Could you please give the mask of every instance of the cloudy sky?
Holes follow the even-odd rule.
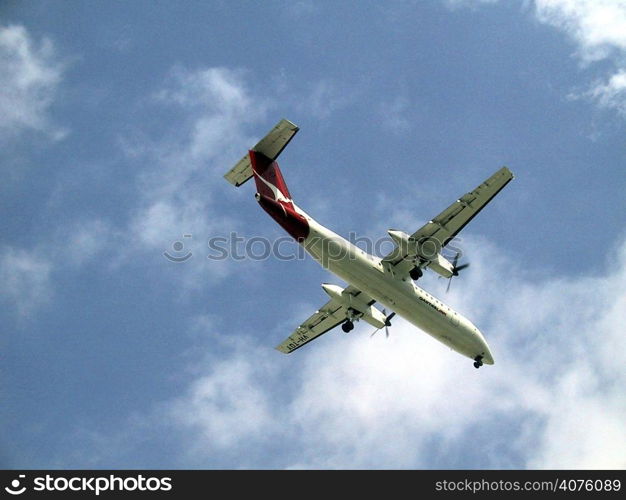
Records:
[[[626,347],[626,195],[626,0],[451,1],[331,2],[103,2],[2,2],[0,9],[0,147],[2,230],[0,234],[1,466],[23,468],[626,468]],[[390,227],[412,231],[505,164],[517,177],[461,235],[464,258],[473,263],[445,295],[445,282],[426,275],[420,284],[471,319],[485,334],[497,363],[475,371],[471,363],[398,318],[388,340],[361,323],[352,333],[332,332],[288,357],[272,349],[326,299],[320,282],[338,282],[311,260],[208,259],[210,237],[279,238],[282,230],[254,203],[252,185],[234,189],[221,176],[283,116],[302,129],[280,158],[293,198],[317,219],[343,235],[384,236]],[[162,253],[192,256],[182,264],[169,261]]]

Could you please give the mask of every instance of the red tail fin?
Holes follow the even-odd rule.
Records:
[[[295,207],[279,167],[277,163],[261,153],[250,149],[249,156],[257,190],[255,197],[263,209],[293,237],[298,241],[303,241],[309,234],[310,229],[307,220],[300,210]]]
[[[249,154],[256,184],[257,192],[275,201],[291,202],[291,196],[283,177],[277,162],[272,160],[261,153],[250,149]]]

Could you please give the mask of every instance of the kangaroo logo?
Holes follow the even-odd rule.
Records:
[[[284,202],[291,203],[292,201],[284,196],[282,192],[275,186],[262,177],[262,176],[255,172],[256,177],[264,183],[273,193],[275,200],[280,202]]]
[[[20,486],[20,479],[24,479],[26,475],[20,474],[22,475],[18,475],[19,479],[15,479],[11,481],[11,483],[10,487],[5,487],[5,491],[10,494],[13,495],[19,495],[25,492],[26,491],[26,487],[19,488]]]

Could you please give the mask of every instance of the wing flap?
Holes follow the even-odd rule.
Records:
[[[275,348],[286,354],[290,353],[299,348],[337,326],[346,319],[346,310],[344,307],[333,300],[330,300],[304,322],[286,339]]]

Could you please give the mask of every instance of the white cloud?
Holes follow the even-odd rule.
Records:
[[[382,336],[370,339],[365,335],[369,328],[364,327],[358,338],[348,342],[343,339],[326,339],[325,345],[305,356],[300,392],[291,405],[291,416],[297,425],[305,426],[310,430],[302,445],[303,454],[297,466],[318,467],[427,467],[430,462],[426,450],[429,440],[436,436],[440,441],[451,440],[461,435],[468,422],[477,423],[486,418],[479,377],[467,382],[462,389],[458,387],[458,380],[470,375],[463,361],[402,321],[397,319],[389,341]]]
[[[316,118],[322,120],[327,118],[336,111],[349,104],[354,97],[355,91],[359,92],[353,85],[351,90],[344,88],[336,82],[327,79],[323,79],[314,83],[303,96],[294,101],[294,105],[299,112],[310,114]]]
[[[184,154],[184,160],[193,162],[190,168],[194,169],[207,165],[197,162],[206,162],[213,159],[228,157],[234,147],[241,139],[248,138],[243,132],[243,126],[257,122],[264,117],[268,104],[266,99],[252,94],[245,80],[245,72],[221,67],[193,71],[177,68],[173,71],[167,86],[156,94],[157,99],[164,104],[168,105],[176,104],[182,108],[190,119],[186,132],[189,138],[185,137],[179,146],[182,150],[177,150],[177,154]],[[235,152],[241,157],[245,150]]]
[[[495,333],[492,340],[502,352],[503,361],[514,367],[515,375],[501,373],[501,382],[529,414],[540,419],[532,431],[540,440],[529,450],[525,450],[526,462],[530,467],[547,468],[622,468],[626,465],[626,451],[621,444],[626,436],[626,398],[620,388],[626,381],[626,350],[622,338],[624,314],[623,307],[626,302],[626,244],[622,245],[618,257],[605,275],[574,278],[549,278],[537,283],[527,282],[515,264],[500,260],[500,264],[490,265],[499,252],[479,250],[474,243],[470,255],[483,255],[469,273],[467,285],[456,293],[469,293],[474,290],[492,291],[470,299],[460,298],[469,311],[477,303],[487,304],[481,315],[486,329]]]
[[[50,300],[52,293],[50,281],[50,274],[53,267],[51,261],[45,257],[33,251],[28,251],[5,246],[0,254],[0,273],[1,293],[0,297],[14,309],[20,319],[25,319],[41,306]]]
[[[264,99],[252,95],[243,78],[243,72],[222,68],[188,71],[178,68],[173,73],[166,87],[155,95],[160,106],[172,106],[180,112],[174,136],[151,144],[148,140],[140,147],[129,147],[129,155],[140,154],[153,160],[152,167],[140,175],[140,203],[131,226],[133,233],[145,244],[153,248],[165,249],[167,244],[184,232],[207,236],[218,229],[229,225],[229,218],[217,213],[212,194],[213,189],[228,190],[228,184],[221,178],[257,140],[244,133],[246,125],[260,121],[264,116],[267,105]]]
[[[223,176],[275,122],[276,118],[266,121],[268,111],[276,106],[276,102],[253,85],[254,80],[247,71],[221,67],[194,69],[175,67],[162,86],[153,93],[151,103],[159,107],[161,112],[172,112],[168,130],[160,137],[148,136],[147,129],[136,132],[134,140],[127,135],[120,140],[128,158],[141,163],[138,179],[138,201],[133,211],[128,231],[135,243],[127,255],[136,255],[137,251],[160,255],[178,241],[187,244],[183,252],[191,251],[193,257],[178,267],[176,275],[186,288],[200,289],[228,275],[232,268],[241,271],[246,262],[207,260],[207,239],[213,236],[227,237],[242,226],[237,213],[242,194],[252,197],[248,186],[238,190],[227,184]],[[283,80],[268,84],[294,108],[317,117],[326,117],[351,99],[333,82],[324,80],[312,83],[301,93],[288,92]],[[193,236],[183,241],[185,233]],[[248,133],[253,127],[257,136]],[[163,265],[170,264],[163,258]]]
[[[539,22],[552,26],[565,34],[576,46],[575,54],[585,67],[597,61],[608,60],[613,63],[614,69],[610,71],[601,79],[590,85],[587,91],[576,91],[567,96],[573,99],[584,98],[596,103],[601,108],[614,109],[622,115],[626,115],[626,0],[534,0],[534,14]],[[444,0],[445,5],[452,8],[463,7],[474,8],[482,4],[495,4],[499,0]]]
[[[164,243],[167,243],[168,237],[172,238],[171,230],[175,227],[175,233],[179,233],[182,226],[179,216],[171,203],[159,200],[153,203],[140,213],[134,223],[134,228],[143,242],[152,247],[156,246],[163,248]]]
[[[267,429],[272,426],[273,415],[271,414],[268,396],[262,383],[263,377],[271,368],[261,363],[250,363],[249,359],[235,356],[212,364],[210,373],[202,376],[193,382],[185,395],[179,400],[173,403],[169,412],[174,421],[185,427],[189,427],[194,434],[200,436],[196,442],[199,448],[191,452],[203,455],[230,448],[241,447],[247,440],[264,438]]]
[[[626,1],[622,0],[535,0],[537,18],[542,22],[549,24],[563,31],[578,44],[579,55],[586,61],[590,62],[606,58],[616,50],[626,50]]]
[[[106,250],[121,244],[120,234],[107,220],[98,218],[86,218],[72,222],[67,222],[60,227],[55,236],[55,243],[47,246],[51,249],[51,256],[58,265],[63,264],[73,267],[78,267],[95,258]]]
[[[33,130],[44,133],[54,139],[61,139],[66,132],[52,123],[49,117],[49,109],[54,99],[62,74],[63,66],[59,61],[51,41],[44,38],[39,44],[34,40],[23,26],[13,26],[0,27],[0,139],[7,140],[15,137],[25,130]]]
[[[216,67],[192,71],[186,70],[181,67],[176,67],[172,72],[170,86],[158,92],[157,97],[166,101],[173,101],[183,106],[198,109],[202,114],[207,111],[225,116],[240,116],[249,112],[252,105],[252,101],[245,87],[243,80],[244,72],[223,67]]]
[[[69,221],[62,224],[46,239],[41,241],[31,249],[17,248],[5,245],[0,251],[0,278],[2,299],[14,309],[19,319],[24,319],[36,313],[39,308],[50,302],[54,295],[55,284],[52,276],[53,271],[66,270],[77,271],[86,263],[93,260],[108,249],[114,248],[116,244],[120,244],[120,235],[106,220],[87,218],[77,221]]]
[[[606,82],[598,81],[587,91],[580,95],[573,95],[574,98],[581,97],[586,97],[596,102],[600,106],[606,108],[614,108],[623,115],[626,115],[626,69],[622,69],[610,77]]]
[[[586,98],[605,108],[613,108],[623,115],[626,111],[626,94],[624,90],[626,83],[626,0],[535,0],[535,12],[539,21],[553,26],[562,31],[576,43],[578,56],[584,64],[606,59],[612,60],[616,67],[604,80],[593,83],[588,91],[574,93],[569,97],[578,98]]]
[[[577,469],[596,468],[600,469],[621,468],[626,467],[626,452],[623,444],[626,440],[626,427],[624,423],[626,408],[621,388],[614,387],[606,389],[605,385],[612,385],[611,380],[599,380],[597,373],[584,361],[579,367],[570,367],[553,386],[553,397],[537,410],[547,419],[541,435],[541,447],[530,456],[529,465],[538,468],[568,468]],[[603,362],[598,357],[595,362]]]
[[[178,67],[173,70],[165,83],[153,96],[153,104],[173,112],[174,118],[165,137],[153,140],[140,133],[137,142],[124,139],[123,144],[129,158],[140,158],[141,162],[149,166],[142,171],[138,178],[138,202],[131,219],[128,232],[134,242],[131,255],[139,251],[159,255],[165,251],[172,251],[172,245],[178,241],[185,244],[184,252],[192,251],[192,258],[177,268],[179,277],[185,287],[198,288],[228,273],[229,262],[208,260],[207,239],[213,236],[226,236],[237,227],[236,208],[224,207],[215,199],[238,195],[222,177],[258,139],[246,133],[246,127],[263,121],[271,101],[254,93],[247,83],[245,71],[218,67],[193,70]],[[163,258],[163,266],[171,265]],[[183,240],[185,234],[192,236]]]

